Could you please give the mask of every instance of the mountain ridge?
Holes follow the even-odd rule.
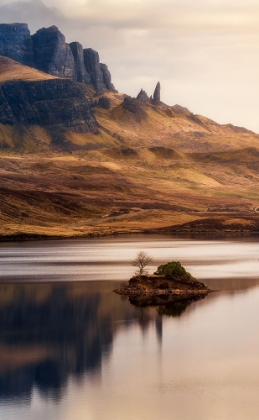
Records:
[[[103,88],[98,56],[92,50],[87,53],[91,59],[86,71],[90,78],[80,81],[58,75],[51,75],[0,55],[0,174],[1,178],[0,199],[0,234],[2,238],[68,237],[107,234],[122,232],[159,231],[168,232],[179,231],[259,232],[259,163],[259,135],[249,130],[229,124],[221,125],[203,116],[194,114],[180,105],[168,106],[161,101],[159,83],[155,88],[154,94],[150,97],[143,90],[134,98],[107,88]],[[78,64],[77,79],[83,78],[82,49],[76,42],[72,48]],[[57,38],[56,44],[67,50],[64,39],[54,27],[50,28]],[[28,61],[31,57],[26,49],[20,48]],[[0,49],[5,43],[0,31]],[[23,38],[32,43],[27,31]],[[107,72],[106,84],[112,83]]]
[[[40,29],[32,36],[26,23],[14,23],[12,24],[0,24],[0,55],[8,57],[20,63],[37,69],[55,76],[67,78],[84,83],[88,85],[92,84],[98,93],[107,90],[116,91],[111,81],[111,75],[106,65],[99,62],[99,56],[98,52],[90,48],[84,49],[79,42],[74,42],[68,45],[65,41],[65,37],[55,25],[48,28],[44,27]]]

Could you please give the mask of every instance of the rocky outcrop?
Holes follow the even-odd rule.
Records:
[[[142,88],[141,90],[137,96],[137,98],[136,99],[143,102],[149,102],[150,100],[150,99],[147,94]]]
[[[160,95],[161,89],[160,82],[158,82],[155,88],[153,96],[153,101],[155,104],[159,104],[160,102]]]
[[[158,82],[155,88],[154,93],[154,94],[149,97],[145,90],[141,89],[136,98],[137,100],[142,102],[156,104],[160,104],[160,95],[161,89],[160,82]]]
[[[106,64],[100,63],[100,67],[103,74],[103,78],[104,84],[108,90],[111,90],[113,92],[117,92],[114,86],[111,81],[111,74]]]
[[[147,118],[147,114],[143,108],[138,100],[129,96],[126,96],[122,104],[122,108],[127,111],[128,111],[135,116],[135,119],[140,122],[144,119]]]
[[[104,90],[105,86],[103,78],[103,73],[100,67],[99,56],[98,52],[90,48],[86,49],[84,49],[84,59],[85,67],[90,76],[91,81],[95,88],[98,92]]]
[[[49,79],[51,80],[31,81],[13,81],[0,84],[0,123],[9,125],[18,124],[25,126],[34,125],[38,125],[48,129],[53,133],[56,132],[62,133],[67,131],[78,132],[98,132],[96,122],[91,113],[89,104],[80,85],[70,80],[62,79]]]
[[[107,97],[104,96],[99,98],[98,105],[99,107],[107,110],[110,109],[111,103],[110,99]]]
[[[99,63],[99,53],[90,48],[83,50],[82,44],[75,42],[68,44],[65,41],[65,37],[56,26],[41,29],[31,36],[27,24],[0,24],[0,55],[6,56],[24,64],[58,77],[67,78],[87,84],[92,84],[98,93],[108,90],[116,92],[111,80],[111,75],[106,64]]]
[[[0,55],[6,56],[14,60],[26,65],[32,66],[34,62],[34,59],[32,47],[32,41],[28,27],[28,25],[23,23],[16,23],[12,24],[0,24]]]
[[[74,57],[71,50],[70,46],[66,44],[64,35],[60,32],[56,26],[52,26],[49,28],[43,28],[39,30],[32,36],[34,57],[34,64],[35,68],[55,76],[69,78],[76,80]]]
[[[91,84],[91,79],[89,74],[86,70],[84,62],[84,54],[82,45],[78,42],[73,42],[69,44],[74,58],[75,72],[75,76],[77,81],[80,82],[87,84]]]
[[[14,124],[14,114],[11,107],[10,108],[9,102],[6,97],[4,92],[0,86],[0,123],[2,124],[6,124],[10,125]]]
[[[188,280],[180,277],[177,277],[169,279],[164,276],[158,275],[138,275],[130,279],[128,285],[115,290],[116,294],[125,295],[129,297],[131,302],[139,306],[158,305],[189,300],[196,300],[204,297],[211,291],[206,284],[200,282],[193,278]]]
[[[100,93],[104,90],[109,89],[107,90],[115,91],[115,89],[111,82],[111,75],[109,71],[107,66],[99,62],[99,56],[98,52],[90,48],[84,50],[84,61],[85,67],[90,77],[91,82],[98,93]]]

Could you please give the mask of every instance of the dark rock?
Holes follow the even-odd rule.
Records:
[[[60,32],[56,26],[52,26],[48,28],[43,28],[39,30],[32,36],[35,61],[35,67],[40,70],[56,76],[69,78],[76,80],[75,64],[73,55],[69,45],[65,43],[65,36]]]
[[[117,92],[117,91],[111,81],[111,74],[106,64],[100,63],[100,67],[103,74],[103,81],[107,89],[113,92]]]
[[[31,37],[27,24],[14,23],[16,24],[0,24],[0,55],[6,56],[15,60],[22,64],[24,64],[58,77],[67,78],[87,84],[93,84],[98,93],[107,90],[116,92],[115,88],[111,81],[111,75],[106,65],[99,62],[99,54],[90,48],[84,50],[80,43],[74,42],[69,45],[65,42],[65,37],[56,26],[40,29]]]
[[[0,123],[5,124],[12,124],[17,123],[25,126],[32,125],[39,125],[54,131],[91,132],[98,132],[96,122],[91,113],[89,103],[85,97],[84,93],[79,84],[70,80],[62,79],[51,79],[47,80],[29,82],[25,81],[17,81],[7,82],[0,85],[0,111],[5,110],[5,112],[0,112]]]
[[[122,106],[124,109],[132,113],[136,113],[140,110],[142,109],[140,105],[136,99],[129,96],[126,96],[123,101]]]
[[[153,101],[155,104],[159,104],[160,102],[160,93],[161,91],[160,82],[158,82],[154,91],[153,97]]]
[[[103,72],[99,61],[99,53],[94,50],[90,48],[86,49],[84,49],[84,59],[85,67],[90,76],[91,80],[91,82],[96,90],[98,91],[96,92],[101,92],[106,89],[106,86],[104,82]]]
[[[111,81],[111,75],[108,69],[107,65],[99,62],[99,53],[89,47],[88,49],[84,49],[84,62],[86,70],[89,73],[91,82],[98,93],[102,92],[108,89],[109,91],[117,92],[113,85]]]
[[[141,90],[137,96],[137,98],[136,99],[140,101],[146,102],[150,102],[150,99],[147,94],[142,88]]]
[[[122,107],[133,114],[135,114],[137,120],[141,121],[142,119],[146,118],[147,114],[146,113],[141,106],[138,100],[129,96],[126,96],[122,104]]]
[[[78,42],[73,42],[69,44],[74,58],[75,71],[76,79],[77,81],[82,82],[86,84],[90,84],[91,83],[91,79],[89,74],[86,70],[84,63],[84,56],[83,49],[82,45]]]
[[[91,108],[94,108],[98,106],[99,102],[98,100],[92,100],[91,103]]]
[[[4,124],[13,125],[15,121],[14,116],[12,109],[9,105],[8,101],[4,94],[0,86],[0,123]]]
[[[100,107],[108,110],[110,107],[110,100],[109,98],[104,96],[105,97],[101,97],[98,102],[98,106]]]
[[[33,66],[34,58],[32,46],[32,42],[29,29],[27,24],[19,23],[12,24],[0,24],[0,55],[6,56],[26,65]]]
[[[132,277],[129,281],[129,287],[136,287],[148,291],[158,289],[176,290],[175,289],[183,291],[192,290],[202,290],[200,289],[208,290],[208,286],[201,282],[200,282],[193,278],[189,279],[183,278],[181,277],[167,278],[161,275],[152,275],[148,276],[144,275]]]

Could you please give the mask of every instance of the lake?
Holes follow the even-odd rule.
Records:
[[[163,235],[125,235],[97,239],[8,243],[0,243],[0,420],[156,420],[160,418],[164,420],[259,420],[259,333],[257,324],[259,319],[259,238],[188,238]],[[112,292],[119,285],[124,283],[135,273],[131,262],[141,249],[154,258],[149,272],[154,271],[158,265],[171,260],[179,260],[191,274],[218,291],[199,301],[179,305],[142,308],[131,305],[127,299]]]

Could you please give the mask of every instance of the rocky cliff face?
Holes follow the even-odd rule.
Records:
[[[29,66],[33,65],[34,59],[32,45],[32,41],[29,30],[27,24],[19,23],[15,23],[13,24],[0,24],[0,55],[9,57],[16,61]]]
[[[99,62],[99,57],[98,53],[90,48],[84,49],[77,41],[67,45],[64,36],[56,26],[41,29],[31,36],[27,24],[14,23],[16,24],[0,24],[0,55],[6,56],[26,65],[30,66],[55,76],[67,78],[87,84],[92,84],[98,93],[108,90],[116,91],[111,81],[111,75],[106,65]]]
[[[114,92],[116,92],[116,90],[114,86],[111,81],[111,74],[106,64],[100,63],[100,67],[103,75],[103,80],[104,84],[107,88],[108,89]]]
[[[31,126],[39,125],[47,129],[50,133],[53,139],[58,137],[62,140],[62,133],[68,131],[84,133],[89,132],[97,133],[98,130],[96,122],[90,111],[90,105],[81,86],[71,80],[61,79],[57,79],[30,81],[11,81],[0,84],[0,124]]]
[[[81,44],[77,42],[70,43],[70,47],[74,58],[75,68],[75,77],[77,81],[87,84],[91,84],[91,78],[89,74],[86,69],[84,61],[84,53],[83,48]]]
[[[60,32],[56,26],[53,26],[47,29],[43,28],[37,31],[36,34],[31,37],[32,38],[34,57],[34,65],[37,69],[56,76],[69,78],[76,80],[75,64],[73,55],[70,46],[66,44],[64,35]]]
[[[101,92],[106,89],[113,91],[116,91],[111,81],[111,75],[108,68],[105,64],[100,63],[99,58],[99,53],[89,47],[88,49],[84,49],[84,61],[85,67],[90,77],[91,82],[94,86],[97,92]]]
[[[89,75],[90,75],[91,81],[97,91],[102,91],[105,87],[102,69],[99,62],[99,53],[90,48],[84,50],[84,59],[85,67]]]

